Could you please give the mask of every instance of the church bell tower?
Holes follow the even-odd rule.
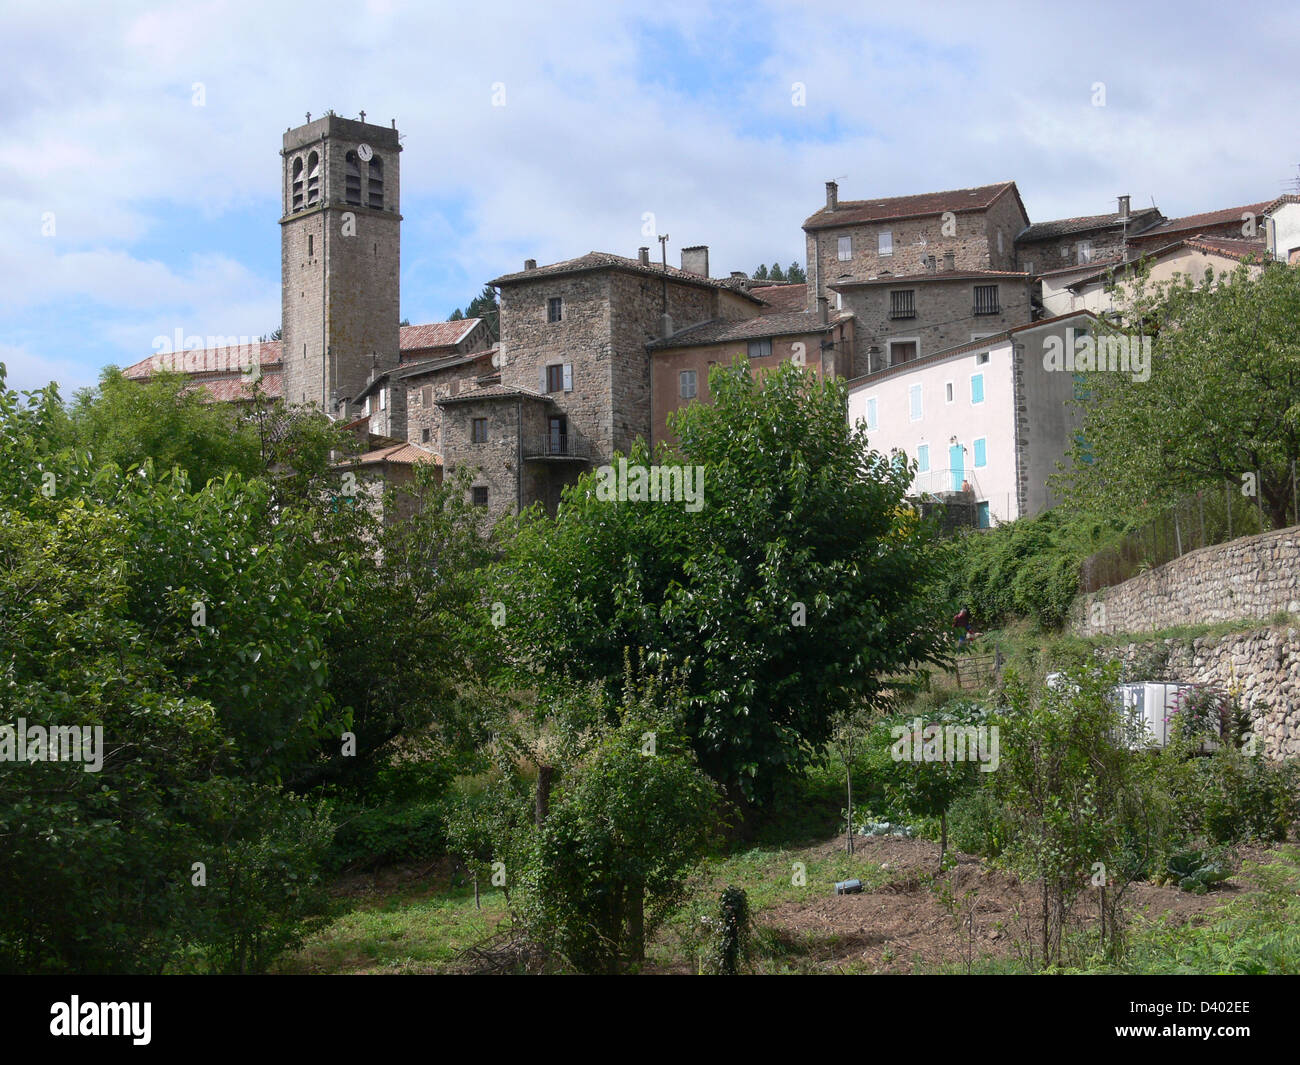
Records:
[[[372,375],[396,367],[399,357],[399,268],[400,264],[399,159],[401,148],[396,129],[329,114],[284,133],[282,153],[282,348],[284,395],[287,404],[314,404],[335,419],[347,413],[343,404],[356,398]]]

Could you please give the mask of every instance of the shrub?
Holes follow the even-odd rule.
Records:
[[[1009,837],[1010,828],[1002,806],[990,787],[980,786],[956,799],[948,812],[949,833],[954,846],[961,851],[987,857],[995,857],[1001,854]]]
[[[1197,793],[1201,796],[1200,825],[1206,836],[1214,842],[1227,843],[1249,840],[1278,841],[1285,839],[1300,810],[1297,790],[1300,785],[1300,768],[1294,762],[1274,763],[1258,753],[1250,757],[1230,744],[1224,744],[1214,755],[1196,762]]]

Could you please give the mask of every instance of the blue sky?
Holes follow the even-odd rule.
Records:
[[[708,243],[714,274],[804,258],[801,221],[822,203],[824,180],[837,177],[844,200],[1016,180],[1032,220],[1111,211],[1120,193],[1173,216],[1267,199],[1284,192],[1300,161],[1293,131],[1300,87],[1293,74],[1300,10],[1281,4],[1088,4],[1050,10],[1036,4],[851,4],[841,13],[824,5],[748,2],[408,4],[360,0],[348,5],[226,1],[100,4],[7,2],[0,23],[0,353],[13,387],[34,388],[56,379],[65,394],[94,382],[104,364],[126,365],[151,353],[158,335],[261,335],[279,324],[279,145],[283,130],[327,109],[397,125],[402,134],[402,314],[416,322],[442,319],[498,274],[599,249],[635,256],[646,211],[670,237],[670,263],[687,244]],[[505,84],[505,107],[491,105],[495,82]]]

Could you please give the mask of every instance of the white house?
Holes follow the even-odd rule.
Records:
[[[1075,345],[1094,332],[1096,316],[1086,311],[1040,320],[854,379],[849,382],[848,416],[851,424],[864,420],[871,448],[886,453],[899,449],[918,465],[912,493],[972,492],[981,526],[1033,515],[1056,503],[1045,483],[1065,454],[1075,429],[1076,413],[1066,404],[1075,394],[1076,375],[1051,354],[1078,350]]]
[[[1289,194],[1278,198],[1265,209],[1266,221],[1265,232],[1270,254],[1275,260],[1292,264],[1300,264],[1300,196]]]

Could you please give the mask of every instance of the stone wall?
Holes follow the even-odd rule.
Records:
[[[1208,684],[1224,692],[1239,691],[1243,706],[1248,712],[1262,752],[1270,758],[1300,757],[1300,631],[1293,627],[1270,627],[1220,636],[1129,643],[1101,653],[1123,662],[1126,678],[1136,681],[1162,680]]]
[[[874,283],[843,290],[843,309],[855,315],[854,343],[855,347],[854,361],[856,373],[872,372],[888,366],[888,340],[918,339],[918,358],[970,342],[974,333],[995,334],[1032,321],[1030,289],[1028,281],[1010,277],[969,277],[952,280],[925,274],[916,277],[900,278],[891,283]],[[974,290],[977,285],[996,285],[999,290],[999,315],[974,315]],[[916,316],[909,319],[890,318],[891,291],[912,290]],[[879,347],[878,361],[873,365],[869,359],[872,345]]]
[[[1172,627],[1257,618],[1266,619],[1278,613],[1300,613],[1300,525],[1199,549],[1115,586],[1077,598],[1070,619],[1075,632],[1082,635],[1150,632]]]

